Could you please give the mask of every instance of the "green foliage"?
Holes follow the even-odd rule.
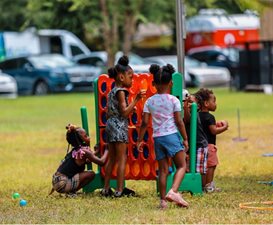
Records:
[[[95,128],[94,95],[89,93],[48,95],[41,97],[20,97],[14,100],[6,99],[0,99],[1,110],[0,117],[1,124],[0,129],[0,169],[1,173],[0,200],[0,223],[5,224],[102,224],[124,223],[133,224],[225,224],[270,224],[273,220],[273,214],[269,211],[245,210],[239,209],[239,202],[270,201],[272,197],[272,186],[257,184],[258,180],[272,181],[272,157],[261,157],[263,153],[272,152],[272,130],[273,100],[272,96],[259,93],[253,93],[231,92],[227,89],[213,89],[216,95],[218,107],[215,115],[218,120],[224,119],[228,120],[230,125],[229,130],[217,137],[217,141],[220,164],[216,169],[215,178],[216,184],[224,190],[220,193],[205,194],[201,197],[192,196],[188,193],[183,193],[184,198],[190,203],[190,207],[186,209],[177,208],[174,204],[169,204],[169,208],[165,211],[158,210],[159,199],[156,193],[155,181],[126,181],[127,186],[136,190],[138,197],[134,198],[109,199],[101,198],[98,191],[90,194],[81,194],[75,199],[66,198],[55,193],[51,196],[47,197],[51,187],[51,177],[65,153],[67,145],[65,138],[65,125],[71,122],[81,126],[80,113],[80,106],[85,105],[88,111],[89,131],[93,147],[95,143]],[[241,113],[241,136],[249,139],[245,142],[233,142],[232,138],[238,136],[237,125],[237,107]],[[12,199],[12,194],[17,191],[22,198],[28,201],[27,207],[19,207],[19,201]]]
[[[104,50],[107,42],[104,34],[105,26],[101,9],[100,0],[12,0],[2,0],[0,3],[1,12],[0,17],[0,30],[14,30],[16,31],[23,30],[28,27],[33,26],[39,29],[43,28],[56,29],[63,29],[70,30],[87,43],[92,43],[92,49],[97,49]],[[175,29],[176,19],[176,1],[156,0],[157,1],[145,0],[105,0],[109,14],[109,16],[107,24],[112,27],[114,21],[113,17],[118,16],[118,43],[113,43],[112,49],[115,51],[122,48],[122,44],[124,44],[124,40],[133,40],[132,36],[139,23],[148,22],[161,23],[165,23]],[[223,8],[229,13],[240,13],[248,9],[256,10],[260,13],[263,8],[263,1],[255,0],[201,0],[184,0],[186,11],[186,16],[189,17],[197,14],[200,9],[205,8]],[[136,21],[131,27],[132,29],[125,28],[125,21],[129,16]]]
[[[25,22],[25,11],[27,4],[27,0],[12,0],[14,1],[6,0],[1,0],[0,3],[0,7],[1,11],[0,16],[0,30],[3,31],[7,31],[5,30],[12,31],[18,31],[22,27]]]
[[[26,15],[27,19],[24,26],[26,27],[33,26],[39,29],[45,28],[56,29],[65,29],[73,31],[76,35],[83,39],[85,34],[84,35],[83,23],[84,21],[79,11],[74,11],[71,9],[72,5],[72,2],[68,0],[46,0],[40,1],[32,0],[28,0]]]
[[[199,0],[192,1],[190,0],[185,0],[186,10],[186,16],[189,17],[197,14],[200,9],[207,8],[213,8],[217,7],[214,2],[218,0],[205,0],[207,1]]]

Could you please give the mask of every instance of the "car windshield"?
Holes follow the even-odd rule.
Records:
[[[202,63],[197,60],[194,59],[186,56],[184,57],[185,63],[185,67],[188,68],[197,67],[201,67],[202,65]],[[170,64],[174,66],[177,69],[178,68],[177,63],[177,57],[175,56],[169,56],[171,57],[166,57],[164,58],[163,56],[163,58],[165,62]]]
[[[141,57],[135,54],[131,53],[129,53],[129,65],[143,65],[148,63]],[[118,52],[116,55],[116,60],[118,60],[123,54],[122,52]]]
[[[73,62],[66,58],[62,56],[56,55],[44,55],[42,56],[33,56],[29,58],[30,62],[34,65],[34,67],[41,69],[48,68],[67,67],[70,67],[75,65]]]
[[[130,64],[137,65],[146,64],[145,60],[144,60],[139,56],[131,53],[129,56],[129,60]]]
[[[187,68],[194,67],[202,67],[202,63],[197,60],[194,59],[189,57],[185,57],[185,67],[189,67]]]
[[[227,56],[228,56],[229,59],[233,62],[239,62],[239,49],[235,48],[225,48],[224,50],[223,48],[223,53]]]

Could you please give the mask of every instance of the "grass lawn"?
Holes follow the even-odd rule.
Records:
[[[206,194],[201,197],[192,196],[188,193],[182,194],[190,204],[189,209],[181,209],[172,204],[165,212],[157,209],[159,201],[156,192],[155,181],[127,181],[127,186],[136,190],[139,196],[134,198],[106,199],[100,197],[98,191],[90,194],[81,194],[75,199],[66,198],[56,193],[49,197],[47,195],[51,188],[51,177],[65,153],[67,146],[65,139],[65,127],[69,122],[81,125],[80,108],[83,104],[88,108],[89,130],[93,146],[95,142],[95,119],[93,95],[88,93],[51,95],[43,97],[20,97],[16,99],[0,99],[0,172],[0,223],[37,223],[41,224],[48,223],[158,223],[215,223],[228,224],[273,223],[273,211],[239,209],[239,202],[252,202],[273,201],[273,186],[258,184],[258,181],[273,181],[273,157],[262,157],[263,153],[273,153],[273,96],[256,93],[231,92],[226,89],[213,89],[217,97],[218,108],[214,114],[218,120],[225,119],[229,121],[230,127],[228,131],[218,136],[217,141],[219,152],[220,164],[216,171],[215,182],[224,190],[220,193]],[[240,109],[241,121],[241,137],[249,139],[244,142],[235,142],[231,139],[238,136],[237,121],[237,109]],[[14,192],[18,192],[29,203],[24,207],[19,207],[19,200],[13,200],[11,196]]]

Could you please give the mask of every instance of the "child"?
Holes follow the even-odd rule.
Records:
[[[128,65],[129,61],[127,56],[124,56],[119,59],[117,64],[112,68],[109,69],[108,72],[109,77],[115,79],[115,87],[109,92],[108,97],[107,117],[108,116],[106,127],[106,131],[108,140],[109,150],[109,159],[106,165],[105,172],[105,183],[104,187],[101,192],[101,195],[106,197],[114,195],[114,197],[129,196],[135,195],[134,191],[124,187],[125,173],[126,160],[127,156],[128,130],[128,118],[129,114],[133,111],[136,104],[142,97],[145,97],[145,91],[141,91],[129,105],[128,102],[128,97],[129,93],[127,89],[132,86],[132,82],[133,72],[132,68]],[[111,190],[110,185],[110,180],[115,162],[117,162],[117,187],[115,193]]]
[[[159,167],[159,180],[160,202],[160,208],[164,210],[167,206],[167,201],[173,202],[182,207],[187,207],[188,203],[184,200],[178,190],[186,171],[185,152],[188,148],[187,136],[184,124],[181,115],[181,105],[179,100],[174,96],[169,94],[169,91],[172,84],[172,75],[175,71],[173,67],[169,64],[160,68],[158,65],[154,64],[149,68],[150,72],[153,76],[153,85],[157,88],[157,93],[148,99],[145,103],[143,111],[144,112],[141,125],[137,144],[139,151],[143,151],[142,146],[142,141],[149,122],[150,116],[152,116],[153,135],[155,152]],[[169,166],[168,161],[169,156],[174,162],[176,169],[172,186],[166,196],[166,186]],[[178,131],[179,131],[183,138],[183,147]]]
[[[220,189],[215,187],[214,181],[213,181],[215,169],[218,164],[218,160],[216,142],[216,135],[220,134],[228,129],[228,121],[221,121],[222,125],[217,127],[216,123],[215,118],[209,111],[216,111],[216,98],[212,90],[201,88],[196,94],[197,99],[200,106],[200,113],[199,113],[204,132],[206,133],[208,140],[208,160],[207,165],[208,169],[206,178],[206,182],[205,191],[208,192],[220,191]]]
[[[196,149],[196,172],[201,174],[202,178],[202,188],[204,189],[206,182],[207,163],[208,157],[208,144],[207,137],[204,131],[203,130],[202,125],[200,119],[199,113],[197,114],[197,118]],[[188,94],[185,98],[184,103],[184,120],[187,133],[188,137],[190,137],[190,118],[191,114],[190,110],[192,102],[197,102],[195,96],[193,95]]]
[[[69,196],[73,196],[78,190],[86,185],[94,179],[95,173],[92,171],[84,171],[87,163],[93,162],[101,166],[105,164],[108,154],[108,150],[106,150],[103,156],[99,158],[89,149],[90,139],[87,135],[84,129],[71,124],[66,125],[67,132],[66,135],[66,139],[68,143],[68,151],[70,145],[73,147],[71,151],[67,153],[67,154],[61,164],[53,175],[52,182],[53,187],[50,194],[52,194],[55,190],[60,193],[72,194]]]

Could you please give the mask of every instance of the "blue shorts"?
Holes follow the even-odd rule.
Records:
[[[168,157],[174,157],[175,154],[180,151],[184,150],[184,145],[183,147],[182,141],[179,134],[177,133],[172,133],[174,134],[166,135],[167,136],[154,137],[154,146],[156,158],[156,160],[161,160]]]

